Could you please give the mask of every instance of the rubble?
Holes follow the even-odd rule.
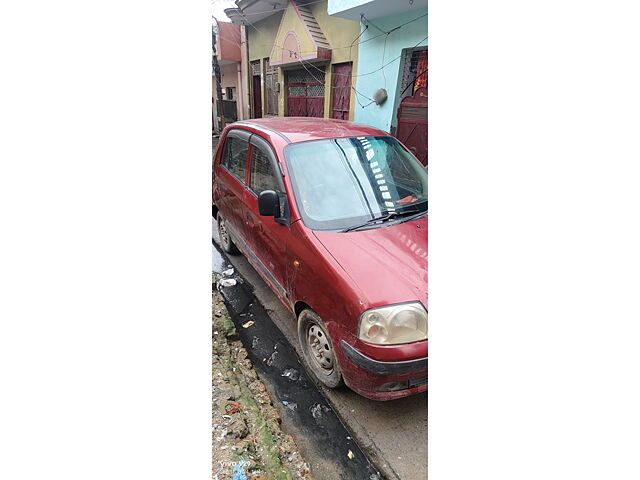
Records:
[[[212,478],[219,480],[287,480],[312,479],[309,466],[302,457],[292,437],[280,429],[281,418],[273,405],[264,385],[259,379],[248,357],[248,353],[239,340],[233,324],[217,289],[213,289],[213,307],[212,314],[214,338],[212,357],[212,391],[213,395],[212,442],[213,449]],[[287,408],[297,408],[296,403],[290,404]],[[221,284],[214,277],[214,284]]]

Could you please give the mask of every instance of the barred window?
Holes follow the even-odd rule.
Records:
[[[233,137],[227,137],[221,163],[226,169],[240,181],[243,183],[246,175],[246,163],[248,148],[248,144],[246,141]]]

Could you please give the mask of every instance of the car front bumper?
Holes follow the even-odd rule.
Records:
[[[356,392],[368,398],[376,400],[390,400],[407,396],[426,391],[428,387],[428,357],[399,361],[382,361],[371,358],[344,340],[341,340],[340,345],[344,357],[341,366],[345,383]]]

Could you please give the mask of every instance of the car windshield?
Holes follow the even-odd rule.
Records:
[[[427,212],[427,171],[395,138],[388,136],[362,136],[358,137],[327,139],[290,144],[285,150],[285,156],[294,189],[297,205],[306,226],[316,230],[341,230],[383,225],[382,221]]]

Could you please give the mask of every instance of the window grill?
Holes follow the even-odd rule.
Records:
[[[413,89],[409,87],[411,86],[415,80],[418,73],[417,69],[420,53],[426,50],[426,48],[416,48],[412,49],[406,49],[403,54],[403,66],[402,79],[400,91],[401,94],[400,99],[401,100],[405,97],[413,95]]]
[[[250,63],[251,69],[251,74],[254,76],[259,76],[260,74],[260,60],[255,60],[257,61],[253,61]]]
[[[315,84],[317,85],[311,85],[307,86],[307,96],[320,97],[324,97],[325,86],[323,85],[319,85]]]
[[[307,69],[292,70],[287,73],[287,83],[308,83],[321,81],[324,82],[325,78],[325,67],[309,66],[307,71]]]
[[[288,92],[290,96],[306,96],[306,87],[304,86],[289,86],[288,88]]]

